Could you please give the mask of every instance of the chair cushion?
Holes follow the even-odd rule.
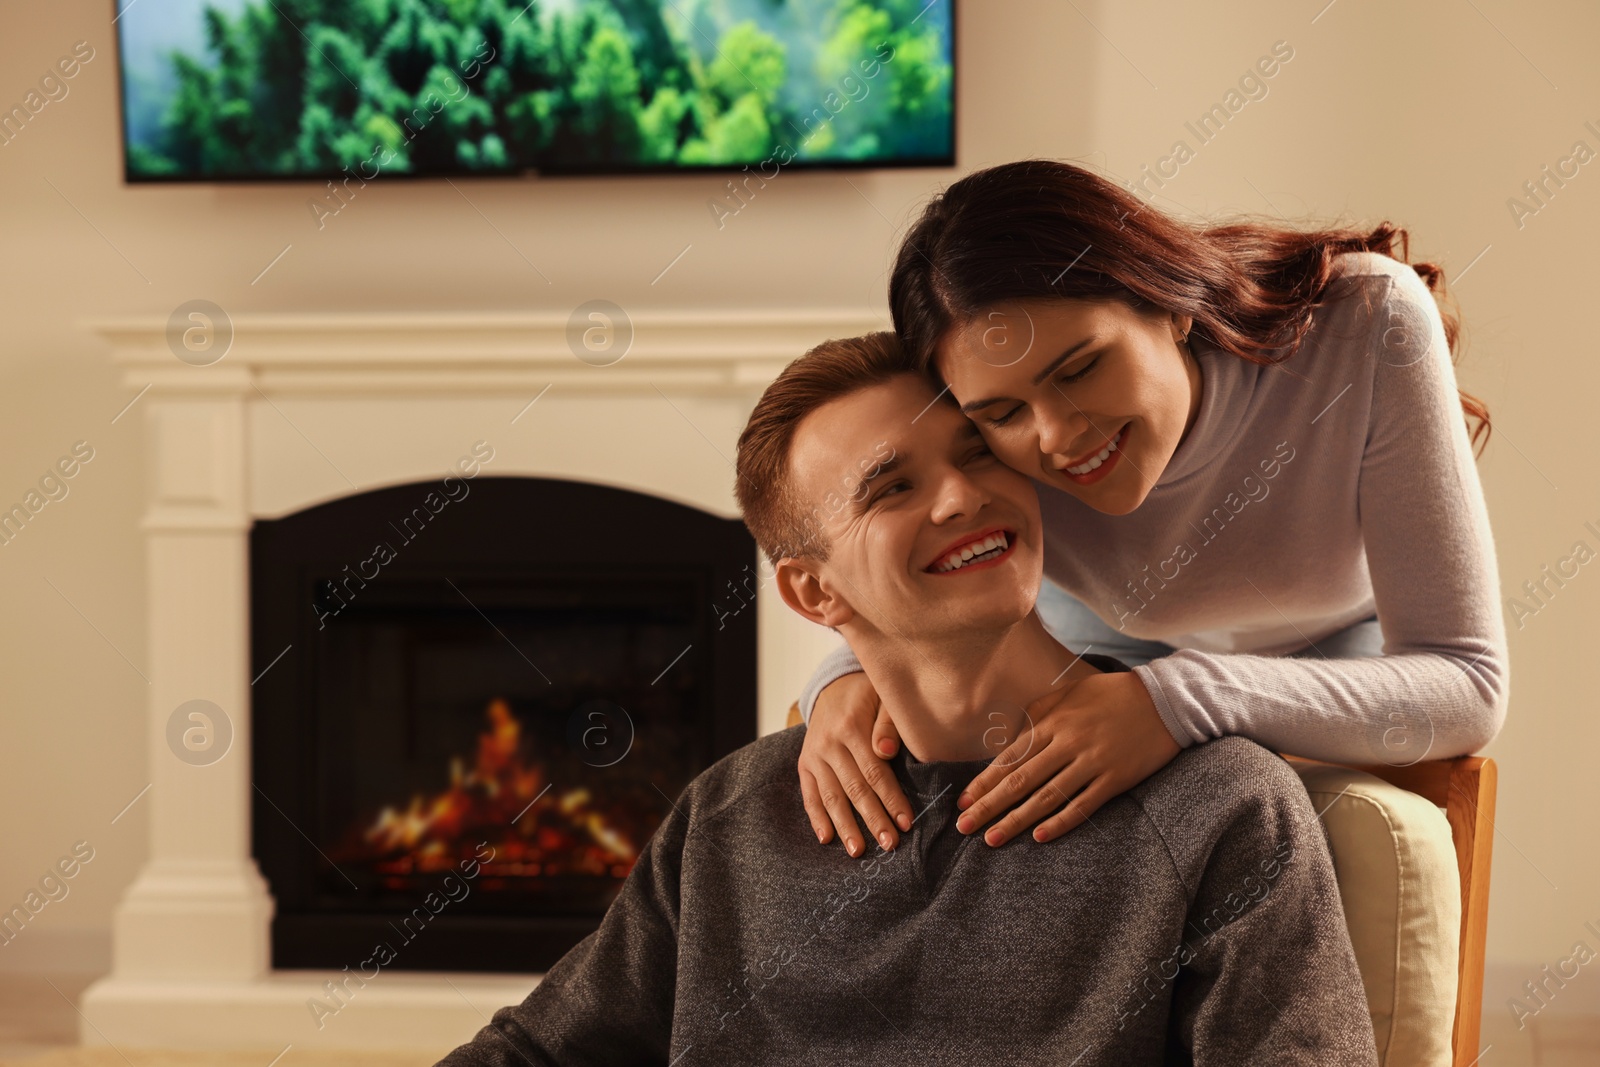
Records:
[[[1295,768],[1304,782],[1327,835],[1342,903],[1372,1017],[1380,1063],[1386,1067],[1449,1067],[1458,985],[1460,921],[1460,881],[1449,824],[1443,811],[1425,798],[1364,772],[1334,766],[1296,763]]]

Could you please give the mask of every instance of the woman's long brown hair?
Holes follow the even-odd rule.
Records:
[[[1118,299],[1138,309],[1156,308],[1193,317],[1195,331],[1229,353],[1257,363],[1278,363],[1293,355],[1311,326],[1314,310],[1324,302],[1339,254],[1355,251],[1378,252],[1412,266],[1438,303],[1453,363],[1458,357],[1459,316],[1449,301],[1442,268],[1432,262],[1410,263],[1408,231],[1385,221],[1372,228],[1302,231],[1258,221],[1196,226],[1163,213],[1116,184],[1072,164],[1036,158],[992,167],[959,179],[929,203],[900,246],[888,290],[894,326],[903,346],[924,369],[932,369],[935,350],[947,333],[1002,301],[1045,298]],[[1479,455],[1492,429],[1484,402],[1462,390],[1459,398]]]

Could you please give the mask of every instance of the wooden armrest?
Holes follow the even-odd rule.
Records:
[[[1480,1032],[1489,890],[1497,787],[1497,768],[1492,758],[1469,756],[1422,762],[1406,766],[1374,765],[1349,765],[1422,796],[1444,809],[1451,828],[1458,866],[1462,898],[1457,1010],[1453,1038],[1453,1057],[1456,1067],[1468,1067],[1481,1055],[1477,1047]],[[1328,763],[1284,754],[1289,761],[1304,764]]]

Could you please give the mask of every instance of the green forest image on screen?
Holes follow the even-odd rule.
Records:
[[[952,158],[951,0],[485,0],[193,0],[119,6],[129,178],[334,177],[341,175],[619,171],[802,164],[936,162]]]

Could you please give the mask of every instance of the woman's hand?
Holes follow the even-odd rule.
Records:
[[[804,805],[820,842],[827,844],[836,828],[850,856],[862,856],[866,850],[850,806],[861,813],[875,839],[887,850],[897,846],[896,822],[903,831],[911,828],[911,807],[885,759],[895,754],[900,738],[865,673],[856,671],[831,683],[819,694],[809,720],[798,765]]]
[[[1079,826],[1102,805],[1165,766],[1181,749],[1163,723],[1142,681],[1131,671],[1088,676],[1064,693],[1051,692],[1033,702],[1028,709],[1032,725],[972,781],[956,802],[964,811],[956,822],[959,831],[968,834],[1014,804],[1018,805],[985,833],[985,843],[996,847],[1036,822],[1033,839],[1044,843]]]

